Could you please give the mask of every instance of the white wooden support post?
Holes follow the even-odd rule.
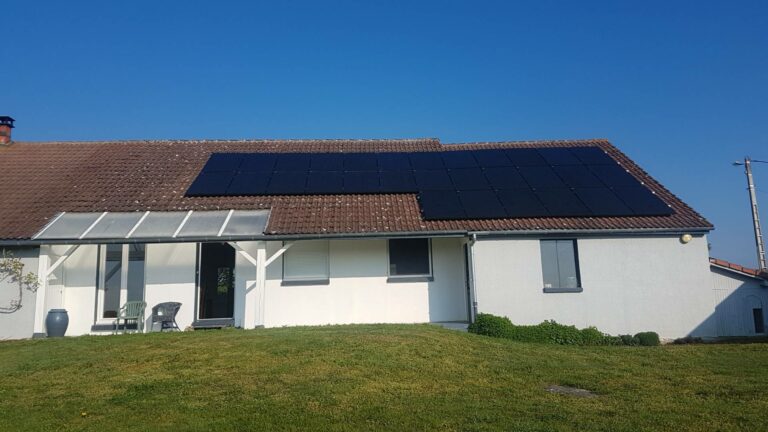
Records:
[[[265,319],[266,281],[266,271],[267,267],[266,258],[266,241],[260,241],[258,247],[256,260],[257,262],[256,285],[257,304],[256,313],[255,326],[260,327],[265,325]]]
[[[51,265],[47,269],[46,276],[49,280],[53,272],[68,259],[71,255],[75,251],[79,248],[79,245],[72,245]]]
[[[46,294],[48,282],[49,250],[47,246],[41,246],[39,250],[38,269],[37,273],[38,279],[38,285],[36,293],[35,314],[33,328],[33,337],[46,337],[45,325],[46,312]]]
[[[294,242],[287,242],[282,246],[280,250],[279,250],[266,260],[264,266],[267,267],[279,257],[286,252],[289,248],[293,246]]]
[[[244,328],[251,328],[258,327],[263,325],[263,314],[264,306],[263,302],[265,283],[265,241],[255,242],[256,249],[255,258],[252,253],[254,248],[249,251],[237,242],[228,242],[244,259],[253,266],[255,276],[255,280],[248,280],[244,281],[245,289],[241,292],[236,291],[236,322]],[[253,246],[255,244],[248,241],[247,245]],[[238,308],[238,303],[242,305]]]

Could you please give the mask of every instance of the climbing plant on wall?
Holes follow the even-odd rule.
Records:
[[[24,272],[24,265],[21,259],[14,256],[4,250],[0,256],[0,286],[5,287],[10,286],[12,290],[17,290],[16,295],[11,298],[6,304],[0,304],[0,313],[7,314],[13,313],[22,308],[22,304],[24,289],[34,293],[39,288],[38,279],[36,274],[31,272]]]

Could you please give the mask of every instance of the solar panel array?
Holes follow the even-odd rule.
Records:
[[[424,220],[514,218],[529,217],[640,216],[670,215],[673,210],[599,147],[558,148],[526,148],[404,153],[213,153],[187,192],[187,196],[213,196],[417,193]]]

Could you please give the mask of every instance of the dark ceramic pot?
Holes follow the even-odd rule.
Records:
[[[69,322],[68,312],[64,309],[51,309],[48,313],[46,319],[46,329],[48,337],[62,337],[65,335]]]

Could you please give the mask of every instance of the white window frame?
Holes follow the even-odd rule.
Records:
[[[579,293],[583,292],[581,269],[581,263],[579,251],[578,240],[577,238],[543,238],[539,240],[539,248],[541,254],[541,247],[544,242],[560,242],[558,241],[569,242],[572,244],[574,257],[575,273],[577,283],[577,287],[548,287],[544,286],[543,291],[545,293]],[[544,276],[544,266],[545,264],[542,259],[541,265],[542,285],[545,285]]]
[[[387,282],[409,282],[432,281],[434,277],[433,263],[432,238],[426,237],[421,237],[417,238],[395,238],[386,240],[387,262]],[[395,240],[414,240],[416,239],[422,239],[427,240],[428,245],[427,249],[428,251],[428,258],[429,272],[426,274],[398,275],[391,275],[391,264],[390,241]]]
[[[281,257],[281,273],[281,285],[287,286],[294,285],[326,285],[330,283],[330,240],[307,240],[310,241],[324,242],[326,247],[325,250],[325,263],[326,277],[286,277],[286,263],[292,251],[294,251],[301,247],[302,241],[295,241],[292,246],[283,253]],[[287,243],[283,242],[281,246],[285,247]]]
[[[103,318],[104,311],[105,279],[107,244],[102,244],[98,246],[98,273],[96,303],[96,317],[95,324],[113,324],[116,318]],[[128,290],[128,270],[129,263],[130,243],[121,244],[122,249],[121,256],[120,300],[119,301],[119,308],[127,302]],[[144,282],[142,292],[142,299],[146,299],[147,253],[147,246],[145,243],[144,272],[143,278]]]

